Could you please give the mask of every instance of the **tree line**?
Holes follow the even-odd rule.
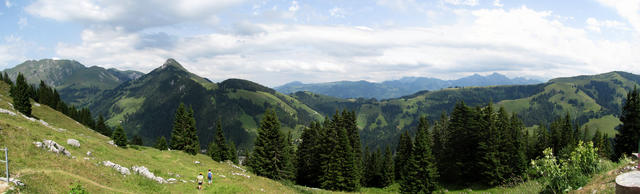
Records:
[[[13,104],[14,108],[26,116],[33,117],[32,112],[32,106],[30,100],[31,99],[40,104],[48,106],[66,115],[76,121],[98,132],[107,136],[111,136],[111,129],[104,123],[105,121],[101,114],[98,118],[97,121],[92,117],[91,112],[88,108],[78,108],[73,105],[69,106],[61,99],[59,94],[55,88],[48,86],[45,82],[41,80],[39,85],[29,85],[26,80],[23,74],[19,72],[14,83],[5,71],[4,75],[0,74],[0,79],[10,86],[10,95],[13,99]]]

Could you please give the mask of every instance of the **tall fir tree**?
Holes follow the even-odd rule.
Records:
[[[639,151],[640,129],[640,94],[635,85],[632,91],[628,92],[627,97],[622,108],[622,112],[619,120],[623,123],[619,127],[619,132],[615,137],[615,157],[612,159],[616,160],[625,154],[628,155],[635,152]]]
[[[112,131],[109,128],[105,123],[104,117],[101,115],[100,114],[96,123],[95,131],[96,131],[106,136],[111,136]]]
[[[166,140],[164,136],[161,136],[156,142],[155,146],[153,146],[157,149],[163,151],[161,150],[166,150],[168,149],[168,145]]]
[[[296,181],[297,184],[312,187],[319,187],[319,183],[318,179],[322,174],[320,163],[320,135],[319,133],[322,128],[321,124],[316,122],[312,122],[309,126],[305,128],[301,136],[302,141],[299,146],[296,157],[297,170]]]
[[[233,163],[238,164],[238,153],[234,142],[233,141],[229,141],[229,155],[230,159]]]
[[[180,103],[175,113],[175,114],[172,131],[171,136],[171,145],[170,147],[175,150],[184,150],[185,148],[185,141],[186,143],[185,137],[188,125],[187,120],[187,114],[183,103]]]
[[[136,145],[141,146],[143,145],[143,141],[141,137],[138,135],[134,135],[134,137],[132,139],[130,144],[132,145]]]
[[[216,151],[218,152],[213,154],[217,157],[213,159],[217,161],[222,161],[231,160],[230,153],[230,151],[228,147],[227,142],[224,135],[224,132],[221,126],[221,121],[222,120],[218,119],[216,134],[214,141],[216,145]]]
[[[479,150],[482,155],[479,161],[479,169],[480,167],[483,182],[488,185],[496,185],[503,182],[508,173],[508,169],[505,163],[507,162],[506,154],[503,149],[506,143],[505,135],[507,122],[505,120],[506,116],[502,110],[497,115],[494,111],[492,104],[489,104],[482,112],[485,126],[482,135],[482,140],[479,144]]]
[[[194,111],[192,107],[189,107],[189,110],[187,111],[186,120],[187,125],[184,138],[185,142],[185,144],[184,151],[190,154],[195,155],[199,152],[200,148],[199,139],[197,134],[196,121],[194,115]]]
[[[406,130],[400,137],[398,143],[396,147],[395,162],[395,176],[396,180],[403,180],[403,178],[407,176],[408,172],[411,169],[408,169],[408,164],[409,158],[410,158],[413,151],[413,143],[409,134]]]
[[[112,139],[117,146],[120,147],[126,148],[127,144],[127,138],[123,128],[122,125],[119,125],[113,133],[112,135]]]
[[[29,117],[31,117],[31,104],[29,98],[29,86],[25,78],[22,74],[23,73],[19,73],[16,80],[16,84],[12,92],[13,102],[14,108],[23,114]]]
[[[268,109],[265,113],[258,129],[258,135],[254,145],[254,149],[249,159],[248,164],[252,171],[258,175],[273,179],[281,180],[287,178],[287,173],[284,171],[286,166],[289,162],[286,156],[286,149],[285,138],[280,131],[280,123],[274,110]]]
[[[437,167],[435,163],[435,159],[432,154],[431,149],[432,146],[431,137],[429,133],[429,127],[428,123],[424,117],[421,117],[419,121],[414,142],[414,149],[409,161],[409,168],[412,169],[401,183],[401,193],[431,193],[437,189],[438,185],[438,176],[439,178]]]
[[[359,130],[357,126],[356,117],[356,113],[353,111],[348,111],[345,109],[342,113],[343,120],[347,135],[349,136],[349,140],[351,148],[353,152],[354,162],[353,166],[356,173],[353,179],[355,179],[357,185],[361,182],[360,180],[362,177],[362,146],[360,140]],[[359,185],[354,186],[358,189]]]
[[[393,158],[391,150],[391,149],[387,144],[385,151],[383,159],[381,166],[381,187],[386,187],[392,184],[394,180],[394,169]]]

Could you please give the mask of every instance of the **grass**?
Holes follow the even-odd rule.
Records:
[[[588,126],[590,130],[587,134],[589,138],[594,136],[596,130],[600,131],[601,133],[606,134],[610,137],[614,137],[618,133],[615,129],[615,127],[622,123],[621,122],[617,117],[616,117],[612,115],[607,115],[599,118],[591,119],[586,123],[582,126]]]
[[[120,121],[124,120],[124,116],[126,115],[135,113],[136,111],[140,109],[144,102],[145,98],[141,97],[142,98],[125,98],[118,100],[114,106],[115,106],[119,107],[122,111],[121,112],[114,115],[109,119],[105,122],[110,126],[114,126],[118,125]]]

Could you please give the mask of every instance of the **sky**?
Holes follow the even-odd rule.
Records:
[[[364,80],[377,82],[411,76],[453,79],[477,73],[482,75],[497,72],[512,77],[523,77],[544,80],[551,78],[620,71],[640,74],[640,0],[367,0],[269,0],[195,0],[173,1],[147,0],[0,0],[0,59],[0,69],[10,68],[25,61],[47,58],[76,60],[85,65],[148,72],[160,66],[169,58],[174,58],[190,71],[198,75],[217,81],[233,78],[247,79],[272,87],[295,81],[311,83],[345,80]]]

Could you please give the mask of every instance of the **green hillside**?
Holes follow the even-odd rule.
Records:
[[[148,146],[161,136],[169,139],[174,113],[180,102],[184,102],[186,106],[193,107],[196,119],[200,144],[203,148],[210,142],[215,132],[215,124],[219,118],[222,122],[224,133],[240,147],[247,148],[252,145],[255,138],[257,126],[265,110],[269,108],[274,108],[282,122],[284,132],[290,131],[297,136],[301,132],[301,128],[314,120],[323,118],[306,105],[293,98],[252,82],[238,79],[231,79],[218,83],[213,83],[187,71],[175,60],[170,59],[162,66],[139,78],[125,83],[111,90],[105,91],[93,100],[89,107],[95,115],[101,114],[108,118],[107,123],[112,126],[122,124],[126,130],[128,135],[140,135]]]
[[[42,79],[47,85],[55,87],[59,92],[62,98],[65,102],[80,105],[84,104],[100,91],[114,88],[124,82],[140,77],[142,73],[135,71],[121,71],[114,69],[105,69],[97,66],[87,67],[74,60],[63,60],[44,59],[40,60],[29,60],[12,68],[4,70],[14,80],[19,72],[23,73],[27,80],[31,84],[39,84]]]
[[[422,115],[426,116],[431,120],[437,120],[442,112],[449,113],[457,101],[464,100],[466,104],[473,106],[486,105],[490,100],[499,106],[503,106],[510,112],[514,112],[519,114],[527,126],[532,126],[542,123],[548,123],[557,117],[569,113],[578,123],[589,125],[591,130],[588,134],[594,134],[596,129],[612,136],[616,133],[615,128],[620,122],[617,118],[620,113],[621,104],[628,91],[638,84],[640,76],[624,72],[611,72],[604,74],[553,79],[545,84],[480,87],[451,88],[435,91],[426,91],[399,98],[379,101],[372,99],[343,99],[306,92],[296,92],[291,96],[308,105],[321,114],[332,114],[335,110],[345,108],[355,110],[358,114],[358,123],[362,130],[363,145],[368,145],[374,147],[387,144],[394,145],[401,131],[415,128],[417,118]]]
[[[88,129],[62,114],[44,105],[33,105],[33,111],[34,115],[47,123],[48,127],[37,121],[31,121],[21,116],[0,113],[0,147],[8,147],[11,160],[11,175],[21,180],[27,186],[20,188],[22,193],[68,193],[70,185],[78,183],[92,193],[195,193],[196,184],[189,181],[194,180],[198,172],[206,172],[210,167],[215,174],[215,184],[205,187],[202,193],[254,193],[258,192],[275,193],[293,193],[302,188],[286,186],[281,183],[257,176],[233,167],[229,164],[216,162],[204,155],[193,156],[179,151],[160,151],[156,149],[145,147],[122,149],[108,144],[109,138]],[[146,167],[157,176],[165,178],[176,178],[179,183],[171,184],[159,184],[151,180],[135,174],[124,176],[113,169],[97,164],[107,160],[129,168],[135,165]],[[46,139],[53,140],[68,149],[74,158],[58,155],[36,147],[33,142]],[[8,96],[8,86],[0,82],[0,109],[16,112],[8,103],[12,101]],[[66,141],[70,138],[80,140],[81,146],[77,148],[67,145]],[[93,152],[90,157],[85,156],[88,151]],[[249,176],[236,175],[232,173],[237,173]],[[0,174],[4,177],[4,169]],[[194,164],[198,160],[201,164]],[[177,173],[181,177],[174,177]],[[179,181],[184,179],[187,183]]]

